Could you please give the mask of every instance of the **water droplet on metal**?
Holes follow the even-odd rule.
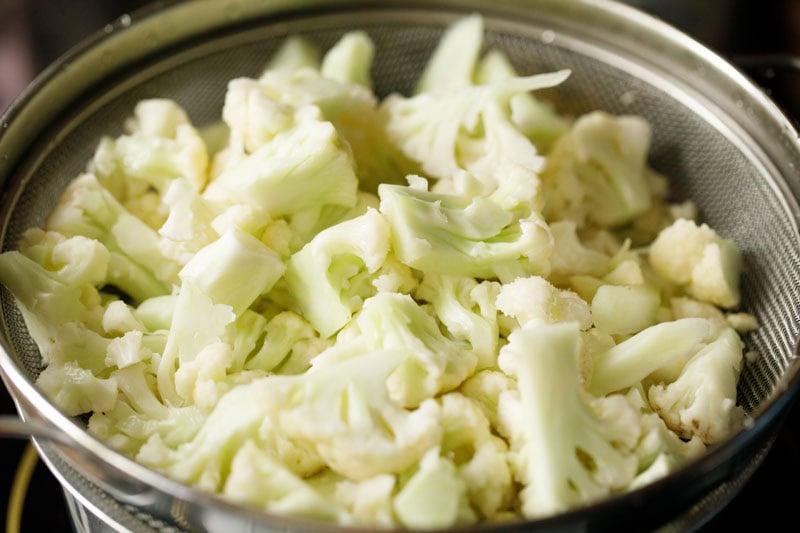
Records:
[[[634,104],[636,100],[636,93],[633,91],[627,91],[620,95],[620,102],[625,106],[630,106]]]

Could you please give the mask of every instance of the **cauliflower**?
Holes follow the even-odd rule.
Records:
[[[686,355],[695,353],[709,340],[713,333],[712,324],[707,320],[699,318],[686,318],[668,322],[664,322],[647,328],[626,340],[595,356],[592,363],[592,376],[588,388],[594,395],[603,395],[625,389],[640,382],[648,376],[676,360],[682,360]]]
[[[440,398],[441,414],[443,433],[441,449],[442,456],[451,459],[466,483],[468,496],[472,505],[485,518],[490,519],[502,510],[507,508],[513,499],[513,484],[508,459],[508,446],[503,440],[492,434],[489,421],[477,403],[462,394],[456,392],[446,394]]]
[[[96,377],[90,370],[84,369],[75,361],[68,361],[60,365],[51,365],[44,369],[37,379],[37,385],[55,404],[62,411],[68,416],[74,416],[92,412],[103,412],[112,409],[117,401],[118,392],[118,383],[114,377],[104,378]]]
[[[323,458],[331,469],[351,479],[363,480],[382,473],[400,473],[417,462],[425,452],[441,440],[441,429],[439,425],[439,408],[434,400],[427,400],[412,412],[403,408],[390,399],[386,381],[390,374],[406,357],[402,352],[391,350],[377,350],[322,368],[313,368],[304,374],[295,376],[272,376],[256,381],[251,385],[254,396],[252,401],[274,421],[276,430],[290,438],[306,444]]]
[[[510,118],[515,127],[533,142],[540,153],[547,153],[553,145],[569,128],[569,121],[558,113],[550,103],[536,98],[530,93],[522,93],[512,97],[510,101],[511,114]],[[480,84],[488,84],[495,83],[518,76],[508,58],[500,50],[491,50],[483,57],[478,66],[477,79]]]
[[[473,352],[478,358],[477,369],[495,367],[498,347],[498,326],[496,318],[497,314],[494,302],[498,284],[487,281],[479,283],[472,277],[457,277],[434,274],[426,274],[422,282],[416,290],[415,295],[417,299],[430,302],[438,317],[454,337],[469,342]]]
[[[743,419],[743,412],[736,405],[736,386],[743,362],[743,343],[734,329],[728,327],[716,339],[694,355],[686,364],[677,379],[671,383],[658,383],[651,386],[648,392],[648,398],[655,411],[659,413],[669,427],[681,437],[687,439],[698,436],[707,444],[717,443],[739,427]]]
[[[294,516],[343,523],[349,523],[348,513],[338,505],[315,490],[304,480],[289,470],[279,461],[263,450],[253,440],[247,440],[236,453],[231,462],[230,470],[221,493],[228,498],[260,508],[268,512],[288,516]]]
[[[463,526],[474,523],[477,519],[474,512],[469,505],[466,483],[458,474],[452,461],[439,455],[439,450],[434,448],[420,460],[419,468],[409,479],[394,498],[394,510],[403,525],[410,528],[445,528],[457,526]]]
[[[349,480],[340,481],[335,485],[334,499],[348,511],[356,522],[374,524],[380,527],[389,527],[396,526],[396,521],[393,509],[393,499],[397,483],[396,476],[388,474],[382,474],[357,483]]]
[[[370,72],[374,55],[374,45],[366,33],[362,31],[353,31],[345,34],[340,39],[324,56],[319,70],[323,77],[345,84],[350,83],[360,85],[368,88],[372,87]]]
[[[411,267],[427,272],[511,281],[516,277],[548,272],[551,239],[545,223],[534,214],[527,218],[517,219],[490,199],[480,197],[474,198],[435,193],[410,187],[383,184],[379,187],[380,209],[391,224],[392,245],[398,259]]]
[[[504,392],[500,397],[501,422],[510,436],[514,477],[523,487],[520,493],[522,515],[529,518],[548,516],[598,499],[626,486],[636,474],[637,462],[634,447],[639,437],[636,414],[622,397],[609,397],[592,401],[583,390],[579,379],[578,360],[580,345],[579,329],[575,323],[547,324],[529,322],[509,336],[509,343],[501,350],[499,363],[502,370],[517,379],[518,391]]]
[[[658,322],[658,313],[661,301],[659,292],[655,287],[645,284],[623,286],[604,284],[597,288],[591,302],[591,320],[598,329],[610,334],[635,334]]]
[[[456,89],[472,85],[476,61],[481,50],[483,35],[483,18],[478,15],[472,15],[461,19],[450,26],[439,41],[436,48],[427,63],[417,83],[415,94],[433,93],[437,92],[444,93]]]
[[[180,178],[188,181],[196,191],[202,190],[207,180],[209,160],[205,144],[183,109],[173,101],[165,99],[147,99],[136,104],[133,118],[126,124],[129,134],[113,139],[106,137],[102,139],[88,168],[125,208],[153,228],[160,226],[164,219],[163,197],[172,180]]]
[[[388,396],[399,405],[415,407],[438,394],[455,388],[474,372],[477,365],[478,357],[466,342],[448,338],[441,331],[436,319],[430,315],[409,296],[392,293],[379,293],[366,301],[356,321],[359,334],[353,342],[359,350],[394,350],[404,354],[404,358],[387,377]],[[315,366],[323,366],[327,354],[323,353],[315,361]],[[348,342],[342,341],[336,344],[347,350]],[[327,366],[335,363],[334,357],[328,357]],[[332,353],[337,354],[335,346]]]
[[[545,216],[549,220],[572,220],[581,225],[589,223],[602,227],[616,227],[629,222],[649,208],[651,204],[651,193],[646,170],[646,160],[651,134],[649,125],[640,117],[632,116],[613,117],[600,111],[595,111],[579,118],[553,148],[541,177],[546,198]]]
[[[67,237],[80,236],[96,240],[103,244],[109,253],[106,283],[115,286],[134,299],[140,301],[151,297],[170,293],[180,266],[164,255],[159,249],[157,232],[133,215],[104,188],[93,174],[83,174],[70,183],[45,223],[45,229],[59,233]]]
[[[321,204],[355,206],[357,182],[350,155],[342,144],[333,125],[320,119],[318,109],[307,107],[299,113],[294,126],[278,134],[251,154],[227,169],[207,186],[202,196],[214,205],[245,204],[272,216],[277,217]]]
[[[741,255],[735,243],[721,238],[705,224],[697,225],[693,220],[679,219],[670,226],[661,231],[656,239],[650,246],[649,259],[655,271],[666,279],[684,287],[691,297],[725,308],[735,308],[740,302],[739,279],[741,271]]]
[[[366,284],[355,282],[362,273],[373,274],[382,266],[388,253],[389,226],[380,213],[370,208],[364,215],[323,230],[309,243],[291,257],[287,266],[286,275],[289,291],[296,300],[298,308],[324,339],[336,332],[350,320],[353,311],[361,307],[363,300],[376,290],[370,284],[366,285],[367,293],[361,292]]]
[[[549,224],[551,234],[553,238],[553,250],[551,258],[551,276],[557,276],[562,279],[578,275],[585,275],[597,277],[601,277],[607,273],[611,267],[610,258],[605,254],[584,245],[580,240],[576,232],[577,226],[574,221],[564,220]]]
[[[102,244],[84,237],[74,237],[64,240],[51,234],[52,239],[61,243],[72,241],[66,246],[75,253],[63,258],[67,263],[53,262],[52,253],[37,257],[41,263],[25,255],[25,251],[10,251],[0,255],[0,282],[13,293],[31,334],[44,360],[48,360],[53,340],[61,328],[70,323],[88,324],[89,329],[101,330],[102,311],[96,285],[104,283],[109,262],[109,254]]]
[[[108,446],[177,481],[259,511],[349,527],[455,528],[546,517],[641,487],[679,468],[743,426],[744,410],[735,404],[745,345],[738,334],[758,328],[758,318],[738,309],[741,257],[734,244],[698,222],[694,203],[668,204],[669,181],[647,166],[651,126],[640,117],[593,112],[573,120],[532,93],[567,81],[569,70],[521,76],[501,49],[483,54],[483,18],[475,13],[448,28],[409,97],[394,93],[380,100],[372,88],[372,62],[379,54],[366,31],[348,32],[323,54],[304,37],[288,37],[257,78],[239,77],[228,82],[221,118],[198,131],[178,103],[160,98],[139,102],[122,136],[102,138],[87,169],[66,187],[40,229],[29,229],[0,256],[0,282],[12,295],[45,364],[35,384],[64,414],[88,418],[88,431]]]
[[[512,378],[498,370],[487,369],[477,372],[464,382],[459,389],[462,394],[476,403],[486,417],[494,431],[507,438],[508,434],[503,431],[498,408],[501,395],[506,391],[512,391],[516,389],[516,384]]]
[[[471,188],[481,190],[484,195],[493,193],[503,183],[504,173],[496,174],[492,167],[511,168],[524,174],[523,180],[537,185],[536,173],[542,168],[544,161],[530,141],[515,129],[505,110],[508,101],[516,95],[557,85],[569,76],[568,70],[534,76],[509,78],[489,85],[459,87],[445,92],[428,92],[409,98],[394,94],[386,98],[381,105],[388,118],[386,126],[390,140],[399,146],[407,157],[419,163],[423,172],[447,185],[449,190],[442,192],[470,193],[456,183],[465,171],[479,180],[480,184]]]
[[[543,278],[536,276],[520,278],[512,282],[503,285],[497,297],[496,304],[498,309],[507,315],[516,318],[521,326],[532,321],[545,323],[576,322],[581,330],[585,330],[592,326],[592,321],[589,306],[578,295],[571,291],[557,289]]]

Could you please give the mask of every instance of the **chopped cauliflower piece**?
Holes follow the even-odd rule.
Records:
[[[739,278],[741,270],[741,258],[739,250],[733,242],[721,238],[705,224],[697,225],[693,220],[679,219],[662,231],[651,245],[649,254],[650,262],[657,273],[669,281],[686,287],[688,294],[697,299],[725,308],[734,308],[740,303]]]

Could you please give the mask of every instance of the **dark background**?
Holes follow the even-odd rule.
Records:
[[[36,74],[70,47],[121,15],[146,4],[135,0],[0,0],[0,112],[19,94]],[[800,55],[800,1],[786,0],[628,0],[633,4],[670,22],[734,61],[743,55],[773,53]],[[795,489],[800,473],[800,409],[796,405],[788,414],[781,432],[763,464],[736,498],[704,527],[702,531],[717,532],[753,527],[768,531],[799,531],[800,527],[796,519],[799,496]],[[22,531],[67,531],[72,529],[59,484],[39,462],[29,489],[22,524]],[[800,75],[779,69],[768,68],[749,72],[790,115],[800,118]],[[0,440],[0,523],[5,524],[6,505],[15,471],[25,445],[22,441]],[[14,413],[14,407],[4,388],[0,387],[0,413]]]

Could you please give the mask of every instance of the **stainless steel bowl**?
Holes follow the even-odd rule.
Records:
[[[177,100],[199,125],[219,117],[227,81],[235,76],[257,75],[286,34],[304,34],[325,48],[350,28],[365,28],[377,45],[374,79],[377,93],[409,92],[446,24],[476,10],[484,14],[489,44],[504,49],[520,71],[528,73],[569,67],[574,72],[568,83],[551,95],[560,112],[576,114],[599,108],[613,113],[640,113],[654,125],[651,165],[671,178],[675,196],[696,200],[704,220],[741,246],[744,256],[743,307],[758,317],[763,327],[746,337],[747,349],[760,355],[743,369],[738,398],[755,423],[679,471],[643,489],[542,521],[494,526],[498,529],[651,529],[667,524],[691,528],[727,501],[761,461],[799,384],[797,341],[800,301],[800,177],[800,145],[797,133],[775,105],[734,67],[681,32],[627,6],[606,0],[384,1],[197,0],[190,2],[166,2],[112,24],[44,72],[0,120],[0,171],[3,250],[14,248],[24,228],[41,224],[67,182],[84,168],[102,134],[117,134],[138,99],[163,95]],[[69,446],[36,441],[53,472],[78,494],[98,490],[105,499],[159,520],[159,524],[194,530],[335,530],[309,521],[267,515],[228,503],[175,482],[124,457],[87,434],[84,420],[63,416],[33,385],[42,363],[10,294],[2,291],[0,369],[24,419],[45,421],[66,436]]]

